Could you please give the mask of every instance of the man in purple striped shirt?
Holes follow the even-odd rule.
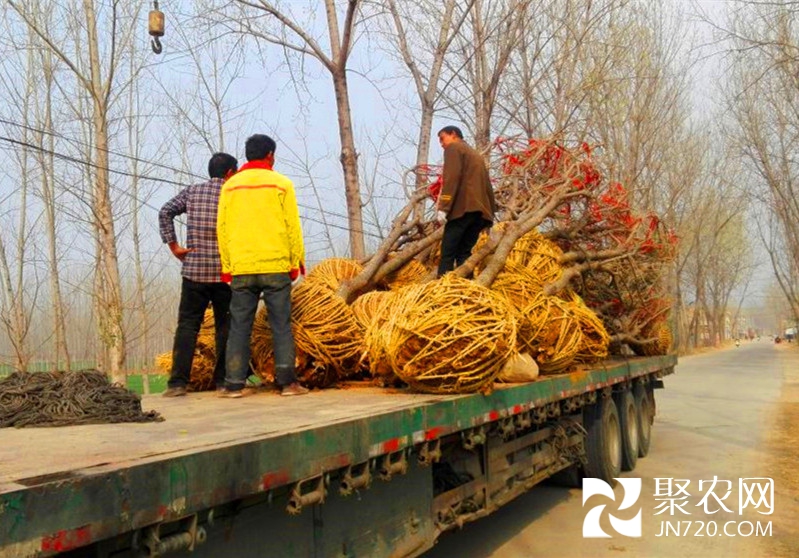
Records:
[[[213,308],[215,327],[216,359],[214,378],[218,389],[224,385],[225,369],[225,350],[230,322],[229,307],[231,299],[230,278],[223,277],[217,239],[216,226],[219,195],[224,181],[237,171],[238,161],[228,153],[215,153],[208,162],[208,170],[210,179],[206,182],[189,186],[165,204],[159,212],[159,228],[162,241],[168,245],[174,256],[182,262],[182,282],[177,327],[174,340],[172,366],[168,387],[164,394],[167,398],[186,395],[199,330],[206,310],[210,301]],[[185,248],[178,243],[174,225],[174,217],[187,214],[187,233]]]

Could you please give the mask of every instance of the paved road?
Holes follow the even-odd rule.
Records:
[[[799,556],[799,439],[799,350],[762,341],[682,359],[675,375],[666,378],[666,389],[655,392],[658,408],[649,457],[639,461],[635,471],[622,476],[642,478],[643,537],[639,538],[582,539],[582,525],[586,510],[596,505],[607,504],[606,512],[613,512],[621,519],[633,518],[637,508],[617,512],[618,506],[603,496],[595,496],[582,508],[581,491],[541,485],[485,519],[466,526],[462,531],[443,535],[437,545],[424,558],[539,557],[736,557]],[[760,515],[751,504],[739,515],[739,479],[749,477],[774,477],[776,493],[774,515]],[[682,507],[692,515],[662,513],[654,515],[662,501],[655,499],[656,478],[688,479],[688,505]],[[732,480],[732,493],[722,501],[732,512],[721,510],[712,497],[707,498],[713,515],[706,513],[700,502],[708,484],[700,491],[698,481],[711,479]],[[665,521],[692,521],[688,536],[658,536]],[[772,537],[736,535],[739,527],[745,535],[759,520],[763,527],[772,520]],[[607,533],[614,533],[605,512],[601,522]],[[719,484],[713,492],[721,498],[726,494],[726,485]],[[616,502],[621,502],[624,493],[619,485],[616,489]]]

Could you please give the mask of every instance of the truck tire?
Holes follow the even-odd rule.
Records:
[[[622,458],[621,467],[623,471],[632,471],[635,469],[639,455],[639,442],[640,438],[639,431],[640,414],[635,399],[629,389],[616,394],[614,398],[618,409],[622,443]]]
[[[587,432],[586,447],[587,462],[585,466],[585,477],[600,478],[612,486],[616,484],[615,478],[620,475],[622,458],[622,441],[618,410],[612,398],[602,398],[596,404],[586,408],[585,415],[585,427]]]
[[[649,452],[652,434],[652,428],[655,412],[653,391],[640,384],[635,386],[633,393],[638,411],[639,423],[638,434],[639,432],[638,457],[642,458],[647,456]]]

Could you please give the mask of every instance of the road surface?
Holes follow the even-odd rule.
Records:
[[[425,558],[608,557],[620,558],[633,557],[799,557],[799,403],[799,350],[790,345],[776,345],[764,339],[713,352],[681,359],[675,375],[666,377],[666,389],[655,392],[658,409],[649,456],[639,461],[636,470],[621,476],[642,479],[641,496],[637,504],[619,511],[624,492],[620,485],[615,488],[615,502],[602,495],[592,496],[583,508],[581,491],[542,484],[495,513],[456,532],[444,534]],[[607,515],[612,513],[620,519],[633,519],[639,509],[642,513],[642,537],[632,539],[615,533]],[[606,505],[599,524],[612,538],[582,538],[583,521],[589,508]],[[761,481],[745,481],[747,488],[740,489],[740,478],[773,477],[775,489],[772,515],[764,514],[769,510],[760,496]],[[678,479],[685,490],[680,494],[673,484],[669,495],[668,479]],[[715,476],[719,480],[706,499],[707,510],[702,500]],[[673,496],[681,508],[672,507],[668,497]],[[771,537],[764,534],[770,521]],[[658,483],[662,489],[655,499]]]

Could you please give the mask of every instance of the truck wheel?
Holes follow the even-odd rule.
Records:
[[[652,433],[652,427],[655,411],[653,395],[652,391],[640,384],[635,386],[634,391],[634,396],[638,413],[638,422],[639,426],[638,431],[639,436],[638,451],[638,457],[642,458],[647,456],[649,451]]]
[[[639,454],[639,423],[640,419],[637,405],[633,396],[629,389],[623,392],[616,394],[615,399],[619,414],[619,418],[622,442],[622,459],[621,468],[625,471],[634,471]]]
[[[587,433],[586,446],[587,463],[585,467],[585,477],[592,477],[602,479],[613,487],[616,483],[615,478],[619,476],[621,470],[622,454],[622,438],[618,412],[615,404],[610,397],[599,401],[585,410],[585,425]]]

